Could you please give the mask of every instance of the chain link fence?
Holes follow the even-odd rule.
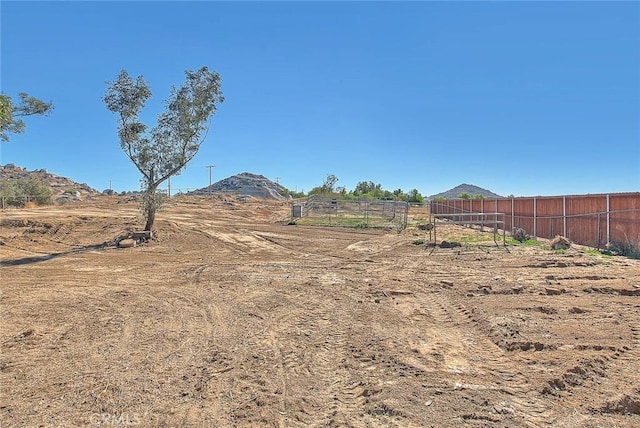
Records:
[[[291,220],[297,224],[323,226],[333,226],[359,228],[394,228],[400,230],[407,226],[409,205],[406,201],[360,200],[355,201],[321,197],[313,195],[307,198],[292,200]]]

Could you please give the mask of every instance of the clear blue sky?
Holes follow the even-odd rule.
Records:
[[[133,75],[144,75],[154,95],[145,112],[151,126],[171,88],[183,81],[184,71],[206,65],[221,74],[226,102],[221,105],[202,149],[181,175],[172,179],[172,189],[208,186],[208,164],[215,164],[213,182],[244,171],[261,174],[290,188],[307,191],[322,183],[327,174],[336,174],[339,184],[351,190],[359,180],[374,181],[389,190],[417,188],[424,195],[436,194],[464,182],[478,185],[503,195],[545,195],[640,191],[640,2],[75,2],[1,2],[1,90],[12,97],[23,91],[56,104],[52,116],[27,118],[26,132],[1,145],[1,164],[12,163],[32,169],[44,168],[102,190],[112,185],[115,190],[139,190],[139,173],[122,152],[116,135],[116,118],[101,101],[108,82],[123,68]]]

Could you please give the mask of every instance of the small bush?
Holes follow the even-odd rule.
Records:
[[[539,247],[544,246],[544,244],[537,240],[533,238],[530,238],[524,241],[519,241],[515,239],[512,237],[507,237],[505,243],[509,245],[519,245],[532,246]]]
[[[417,228],[424,231],[431,231],[433,228],[434,230],[434,225],[431,223],[427,223],[425,224],[418,224]]]
[[[522,243],[523,243],[531,239],[530,235],[526,233],[525,229],[521,228],[513,228],[512,231],[512,237],[516,240]]]
[[[628,239],[625,240],[614,240],[607,245],[607,250],[612,253],[618,255],[624,256],[635,259],[640,259],[640,242],[634,242]]]

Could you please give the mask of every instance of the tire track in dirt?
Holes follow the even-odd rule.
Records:
[[[472,389],[492,389],[509,394],[513,410],[518,416],[522,416],[528,425],[535,426],[553,423],[553,413],[550,406],[541,398],[536,397],[537,393],[529,383],[527,377],[518,371],[515,366],[498,346],[474,327],[470,314],[460,303],[452,304],[446,297],[439,293],[426,293],[422,301],[422,309],[432,315],[438,324],[436,334],[443,336],[442,342],[447,343],[461,345],[462,349],[462,355],[469,356],[462,367],[449,366],[453,371],[457,371],[463,374],[468,371],[472,375],[477,373],[485,377],[494,377],[494,385],[460,385]],[[445,354],[445,363],[447,350],[442,350]],[[518,397],[528,397],[523,399]]]
[[[284,393],[281,400],[281,414],[285,415],[280,419],[281,426],[307,426],[314,421],[324,421],[317,425],[324,426],[341,425],[353,417],[354,409],[360,408],[357,398],[363,391],[360,387],[360,382],[354,380],[349,372],[343,364],[346,360],[347,332],[339,322],[331,322],[342,318],[334,312],[305,311],[296,313],[296,317],[291,317],[285,322],[280,318],[276,329],[271,331],[271,343],[279,363],[278,376],[283,386]],[[295,384],[313,386],[312,391],[292,390]],[[308,342],[307,346],[301,347],[300,341]],[[312,349],[308,352],[303,354],[302,349]],[[291,332],[300,332],[301,336]],[[305,394],[310,396],[305,400]]]
[[[552,400],[562,400],[564,405],[574,408],[584,407],[586,415],[597,416],[602,423],[618,426],[616,417],[632,418],[640,414],[640,374],[637,369],[637,364],[640,359],[640,315],[639,304],[616,302],[619,308],[619,314],[625,322],[620,325],[628,326],[629,340],[622,347],[587,346],[585,352],[590,351],[587,357],[580,358],[560,375],[547,380],[547,384],[542,391]],[[560,426],[575,426],[574,414],[563,414],[557,421]],[[629,421],[630,426],[638,426],[637,422]],[[582,350],[580,344],[577,349]],[[625,385],[624,389],[618,386]]]
[[[632,414],[640,415],[640,403],[638,395],[640,391],[640,374],[638,370],[638,363],[640,359],[640,304],[618,302],[620,313],[625,321],[624,325],[629,325],[631,339],[621,348],[608,357],[604,357],[606,365],[602,364],[603,372],[598,372],[598,366],[595,373],[588,367],[577,366],[574,372],[587,380],[598,375],[602,375],[608,379],[617,379],[628,388],[611,390],[605,387],[598,388],[596,396],[601,404],[600,408],[593,409],[607,413]],[[625,397],[632,396],[636,394],[635,401],[626,402]],[[589,388],[587,393],[592,394],[593,388]],[[584,386],[588,387],[590,382],[585,382]],[[578,386],[583,386],[581,382]]]
[[[428,371],[446,370],[454,375],[453,389],[489,390],[508,395],[508,400],[499,405],[502,414],[510,414],[529,426],[539,426],[552,424],[554,420],[552,405],[529,382],[527,376],[519,371],[516,363],[511,361],[504,351],[478,329],[470,312],[459,302],[452,302],[445,294],[448,290],[428,289],[417,285],[410,288],[419,290],[410,297],[409,310],[405,314],[417,330],[428,334],[429,338],[425,343],[414,344],[413,349],[419,353],[404,358],[404,362],[411,366]],[[451,277],[445,277],[441,272],[440,263],[432,261],[427,262],[421,257],[404,259],[405,272],[411,272],[410,281],[427,273],[430,282],[450,281]],[[469,268],[461,266],[462,273],[468,272]],[[478,379],[484,380],[478,384]]]
[[[345,333],[337,330],[335,325],[320,327],[318,322],[344,318],[336,313],[340,308],[332,308],[325,314],[312,310],[298,311],[275,304],[267,321],[267,331],[248,346],[253,354],[264,356],[268,377],[263,379],[254,375],[244,376],[241,382],[250,393],[249,397],[244,397],[246,402],[272,403],[275,419],[280,426],[289,426],[293,424],[308,426],[309,422],[318,420],[321,407],[317,405],[318,400],[328,403],[333,399],[333,404],[327,412],[331,414],[326,420],[334,419],[341,411],[349,415],[350,403],[361,396],[363,391],[359,381],[344,382],[349,377],[346,371],[338,377],[335,368],[336,360],[344,360],[346,344]],[[332,254],[327,254],[307,249],[303,251],[280,243],[277,236],[266,236],[262,233],[253,233],[248,238],[242,230],[225,230],[223,238],[215,231],[203,231],[229,248],[244,255],[247,251],[254,252],[258,249],[272,251],[285,256],[295,255],[297,259],[311,257],[320,273],[314,278],[331,286],[337,283],[335,276],[326,274],[327,262],[345,258]],[[311,354],[301,353],[300,338],[291,337],[291,330],[313,331],[313,336],[320,336],[320,343],[311,343],[315,351]],[[319,397],[314,400],[306,400],[289,389],[297,378],[302,385],[316,383]],[[255,277],[259,283],[265,274],[263,266],[254,266],[248,279]],[[280,275],[296,269],[296,263],[288,265],[279,264],[267,267],[267,271],[275,267],[282,271]],[[199,282],[199,275],[205,267],[200,265],[190,276],[190,282]],[[288,291],[284,288],[276,291],[281,302],[288,300]],[[219,320],[220,316],[213,316],[211,307],[206,307],[205,317],[209,322],[213,319]],[[251,370],[246,373],[260,373],[260,370]],[[255,423],[256,419],[251,418],[246,422]],[[349,417],[344,417],[342,421],[348,421]],[[197,226],[189,223],[188,228]],[[326,395],[330,400],[323,400]],[[241,234],[242,240],[237,239]]]
[[[232,251],[244,254],[259,251],[287,251],[287,248],[281,246],[272,240],[266,238],[259,233],[254,232],[239,225],[230,228],[225,224],[221,224],[214,222],[188,217],[179,218],[174,216],[169,223],[178,229],[187,229],[191,232],[198,233],[216,241],[216,248],[223,246]]]
[[[276,379],[282,393],[278,397],[278,425],[283,426],[342,426],[350,424],[364,411],[365,399],[365,383],[353,375],[349,344],[353,332],[349,322],[352,318],[350,300],[344,295],[336,296],[336,291],[347,294],[343,278],[335,272],[327,272],[326,268],[311,274],[304,288],[278,289],[278,301],[283,302],[272,314],[268,321],[269,333],[260,340],[261,351],[274,356],[271,378]],[[310,301],[297,307],[286,303],[289,299],[299,302],[306,302],[304,295],[310,293],[327,304],[320,308]]]
[[[291,292],[285,287],[275,289],[271,288],[271,283],[265,283],[263,291],[250,305],[252,313],[247,315],[261,320],[262,331],[243,341],[245,348],[237,353],[240,360],[240,374],[234,381],[240,385],[233,389],[240,394],[234,400],[242,403],[229,411],[242,424],[258,425],[273,424],[282,427],[290,426],[297,421],[303,426],[307,412],[306,403],[296,396],[296,379],[303,377],[304,385],[307,381],[306,356],[299,353],[299,343],[292,339],[292,332],[296,331],[296,321],[300,312],[289,301]],[[264,269],[256,268],[253,275],[248,275],[248,281],[253,282],[265,275]],[[278,265],[263,266],[267,270],[276,268],[280,270]]]
[[[345,426],[364,406],[364,383],[354,377],[347,364],[348,331],[343,324],[331,324],[331,315],[342,320],[344,316],[334,314],[322,316],[320,328],[328,333],[320,341],[315,343],[315,349],[313,375],[321,379],[325,389],[323,393],[327,406],[319,418],[321,426]]]
[[[286,425],[284,416],[287,414],[287,393],[288,389],[286,373],[288,369],[287,365],[284,360],[283,353],[274,331],[272,330],[269,337],[276,363],[277,363],[275,368],[277,373],[277,378],[279,381],[281,390],[279,396],[279,407],[278,411],[279,415],[278,422],[280,427],[285,427]],[[290,368],[291,364],[288,365]]]

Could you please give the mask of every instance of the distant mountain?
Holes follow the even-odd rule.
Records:
[[[264,176],[245,172],[240,174],[226,178],[215,183],[210,186],[189,192],[190,195],[227,194],[231,194],[239,196],[248,196],[263,199],[276,199],[280,200],[289,199],[282,193],[286,190],[278,184],[273,182]]]
[[[441,193],[430,196],[429,199],[433,199],[439,197],[444,197],[448,199],[457,199],[459,194],[465,193],[469,194],[472,198],[477,195],[481,195],[487,198],[502,198],[502,196],[496,194],[488,190],[474,185],[463,183],[451,189]]]

